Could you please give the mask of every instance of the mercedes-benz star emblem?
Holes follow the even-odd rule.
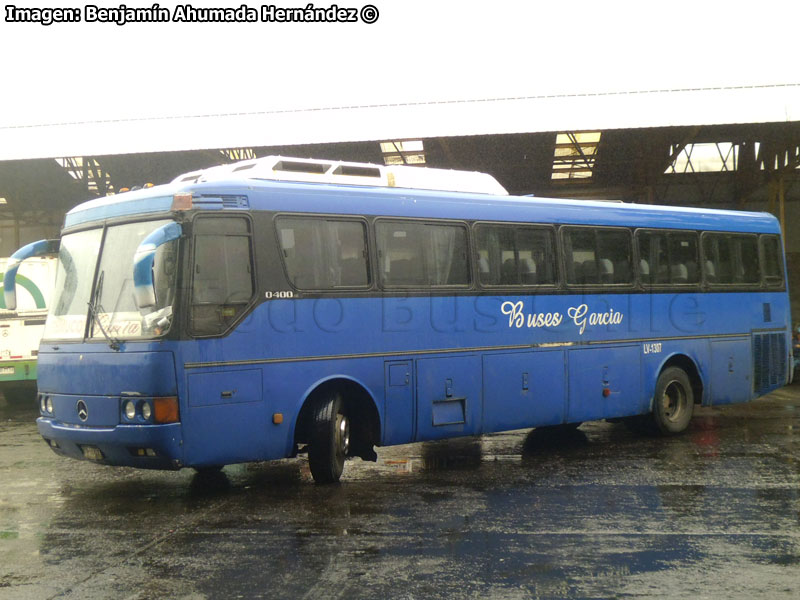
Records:
[[[80,399],[76,405],[77,414],[81,421],[85,422],[88,418],[88,408],[84,400]]]

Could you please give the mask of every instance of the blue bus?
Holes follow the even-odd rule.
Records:
[[[533,427],[572,427],[590,420],[621,420],[653,433],[678,434],[688,426],[694,406],[748,402],[787,383],[791,375],[791,330],[781,229],[772,214],[508,196],[492,177],[477,173],[268,157],[187,174],[168,184],[89,201],[68,212],[60,240],[36,242],[16,252],[15,260],[58,250],[55,291],[38,357],[39,432],[57,454],[106,464],[159,469],[217,469],[228,464],[307,455],[314,482],[338,482],[348,457],[376,460],[375,447]],[[14,306],[13,268],[5,276],[6,306]]]

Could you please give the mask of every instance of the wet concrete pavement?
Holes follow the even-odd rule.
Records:
[[[0,599],[313,598],[800,598],[800,386],[794,385],[748,405],[699,410],[687,434],[664,440],[632,435],[623,425],[590,422],[567,436],[522,432],[379,449],[379,464],[349,461],[340,486],[314,486],[304,460],[294,460],[227,467],[220,476],[201,477],[188,470],[175,473],[108,468],[58,457],[45,446],[35,429],[36,409],[0,405]]]

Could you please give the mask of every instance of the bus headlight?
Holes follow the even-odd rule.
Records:
[[[152,415],[152,410],[151,405],[147,402],[143,402],[141,406],[141,412],[142,416],[145,420],[149,421]]]
[[[124,411],[125,415],[128,420],[133,420],[136,415],[136,406],[134,402],[129,400],[124,403]]]
[[[47,413],[52,414],[53,414],[54,410],[53,402],[51,397],[46,395],[44,405],[45,403],[45,409]]]

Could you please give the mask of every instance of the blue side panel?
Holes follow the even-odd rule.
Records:
[[[749,401],[752,396],[752,386],[751,341],[748,339],[713,341],[711,345],[711,390],[714,405]]]
[[[195,466],[227,464],[252,460],[266,456],[267,437],[271,434],[268,418],[269,411],[262,390],[262,370],[254,369],[234,369],[192,373],[188,374],[188,409],[183,416],[185,444],[185,463]]]
[[[509,430],[529,427],[535,424],[542,426],[564,423],[566,403],[566,371],[563,351],[539,351],[535,352],[492,354],[483,357],[483,388],[484,392],[483,427],[486,432]]]
[[[639,414],[646,411],[649,403],[643,401],[641,390],[640,364],[641,352],[640,347],[629,345],[603,348],[570,350],[569,355],[569,392],[568,423]]]
[[[225,338],[196,341],[182,345],[181,361],[191,373],[213,368],[261,369],[264,395],[271,402],[267,415],[280,411],[287,418],[280,428],[268,423],[267,457],[283,456],[291,452],[294,422],[305,398],[322,380],[345,377],[362,385],[376,402],[385,444],[563,422],[648,412],[657,375],[669,357],[682,353],[695,363],[703,382],[705,403],[712,399],[710,341],[719,335],[750,337],[750,329],[788,329],[788,297],[778,292],[749,294],[746,303],[740,294],[675,294],[443,297],[339,298],[276,300],[263,303]],[[569,411],[564,404],[567,392],[559,387],[565,376],[565,358],[570,369]],[[772,321],[765,321],[762,302],[772,302]],[[524,389],[524,374],[528,374],[528,390]],[[525,353],[533,356],[526,366]]]
[[[263,304],[222,343],[198,343],[186,357],[187,362],[217,360],[224,361],[346,355],[401,355],[405,352],[448,351],[497,348],[512,351],[553,344],[576,345],[623,342],[627,340],[645,341],[723,335],[749,335],[752,329],[788,329],[788,297],[783,293],[756,293],[744,301],[742,295],[733,293],[607,295],[410,297],[274,300]],[[771,302],[773,320],[764,321],[762,302]]]

